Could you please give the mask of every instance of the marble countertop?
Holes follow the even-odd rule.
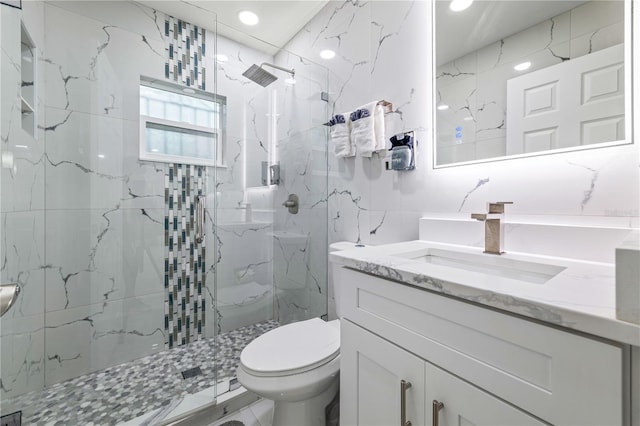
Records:
[[[364,272],[453,297],[510,312],[551,324],[640,347],[640,325],[616,320],[615,265],[610,264],[513,252],[502,254],[499,261],[508,260],[534,262],[561,267],[562,271],[543,283],[526,282],[515,279],[414,260],[400,255],[432,248],[466,253],[470,255],[491,256],[474,247],[417,240],[400,243],[351,249],[330,254],[331,262]]]

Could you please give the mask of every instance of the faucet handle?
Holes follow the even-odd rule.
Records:
[[[492,203],[488,203],[488,213],[493,214],[500,214],[504,213],[504,206],[507,204],[513,204],[513,202],[496,202]]]

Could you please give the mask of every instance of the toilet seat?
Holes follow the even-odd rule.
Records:
[[[253,341],[242,351],[240,359],[241,366],[246,372],[255,376],[269,377],[299,374],[316,368],[333,360],[340,353],[340,330],[338,321],[326,322],[318,318],[298,322],[279,327],[260,336]]]

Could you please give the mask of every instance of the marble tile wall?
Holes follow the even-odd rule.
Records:
[[[486,202],[500,200],[514,201],[507,214],[570,224],[579,217],[591,217],[595,225],[600,222],[638,226],[640,183],[640,150],[638,144],[440,169],[433,169],[432,140],[432,35],[430,2],[419,1],[332,1],[286,45],[287,50],[313,58],[322,49],[329,48],[337,52],[335,59],[321,62],[330,69],[330,113],[348,111],[371,100],[384,99],[391,101],[402,130],[415,130],[419,142],[415,172],[393,172],[384,170],[384,157],[338,159],[329,155],[329,241],[351,240],[374,244],[418,239],[418,218],[424,215],[465,216],[486,210]]]
[[[38,128],[33,136],[22,130],[20,92],[23,83],[21,73],[21,20],[23,11],[4,5],[0,5],[0,61],[2,68],[0,75],[0,153],[2,160],[0,166],[0,218],[2,230],[0,234],[0,283],[18,283],[22,290],[14,306],[0,320],[0,399],[42,387],[45,381],[44,370],[45,358],[44,354],[45,258],[44,169],[44,130]],[[42,4],[28,2],[24,6],[24,21],[35,44],[41,47],[44,41]],[[33,80],[36,93],[34,105],[37,124],[41,126],[44,115],[43,69],[39,67]],[[36,50],[35,54],[37,61],[42,60],[42,51]]]
[[[437,87],[436,102],[449,105],[450,109],[436,112],[439,121],[437,154],[439,164],[495,157],[506,155],[506,121],[507,97],[506,80],[519,75],[512,66],[530,59],[533,65],[528,72],[543,68],[624,42],[623,2],[588,2],[562,14],[438,67],[436,71]],[[461,143],[456,143],[454,129],[461,124],[463,136]]]

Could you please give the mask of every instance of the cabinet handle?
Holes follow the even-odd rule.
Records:
[[[401,416],[401,420],[400,426],[412,426],[411,421],[406,421],[406,393],[407,389],[411,388],[411,383],[401,379],[400,386],[400,394]]]
[[[443,403],[436,400],[433,400],[432,405],[432,426],[438,426],[439,424],[439,411],[444,408],[444,404]]]

